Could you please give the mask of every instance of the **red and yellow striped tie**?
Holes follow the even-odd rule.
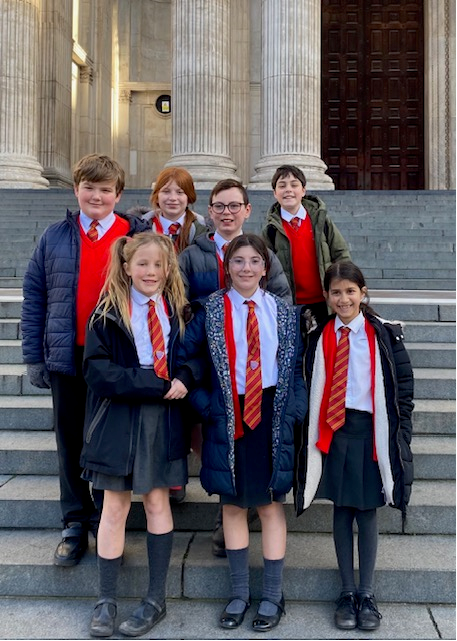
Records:
[[[257,318],[255,312],[255,303],[252,301],[245,301],[248,306],[247,329],[247,348],[246,381],[244,411],[243,420],[252,430],[260,423],[261,417],[262,385],[259,328]]]
[[[99,225],[98,221],[94,220],[93,220],[90,225],[89,229],[87,233],[87,237],[93,242],[98,240],[98,236],[99,236],[97,229],[98,223]]]
[[[349,336],[350,328],[344,326],[341,330],[341,335],[337,346],[333,376],[327,412],[327,422],[333,431],[337,430],[345,424],[345,405],[347,384],[349,355]]]
[[[157,376],[164,379],[169,380],[167,361],[164,338],[160,321],[157,314],[154,300],[149,300],[148,318],[148,327],[153,350],[153,364],[154,370]]]
[[[296,216],[297,217],[293,217],[290,221],[290,224],[294,231],[298,231],[298,228],[299,230],[301,224],[301,220],[300,217]]]

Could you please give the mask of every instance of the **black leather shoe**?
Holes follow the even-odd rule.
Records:
[[[97,637],[110,637],[114,632],[114,628],[117,611],[117,604],[115,599],[109,598],[102,598],[96,603],[90,625],[90,635]]]
[[[277,607],[277,612],[273,615],[266,615],[257,613],[252,623],[252,627],[254,631],[259,632],[266,632],[271,630],[277,626],[281,620],[282,616],[286,614],[285,607],[285,602],[283,594],[279,603],[272,601],[269,599],[261,599],[259,606],[264,601],[268,601]]]
[[[88,546],[88,535],[86,530],[81,523],[72,522],[68,524],[66,528],[62,532],[62,540],[57,547],[54,556],[54,564],[58,566],[68,567],[78,565]]]
[[[247,601],[238,597],[233,597],[227,604],[224,610],[220,616],[219,621],[220,627],[228,629],[233,629],[239,627],[243,621],[247,610],[248,610],[251,604],[250,599]],[[240,613],[231,613],[227,612],[227,607],[235,600],[244,601],[245,605],[244,610]]]
[[[142,600],[140,605],[130,616],[127,620],[121,623],[118,630],[125,635],[131,637],[141,636],[150,630],[161,620],[166,616],[166,606],[164,603],[162,606],[152,599],[147,598]]]
[[[354,592],[342,592],[336,602],[337,607],[334,615],[335,625],[340,629],[347,630],[357,628],[357,604],[356,597]]]
[[[378,610],[374,595],[366,594],[358,594],[359,606],[357,616],[357,627],[362,630],[369,631],[379,629],[382,616]]]

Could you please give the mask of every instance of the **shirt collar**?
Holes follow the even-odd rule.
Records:
[[[175,223],[179,223],[182,227],[183,223],[184,225],[186,212],[184,212],[176,221],[172,221],[166,218],[161,214],[159,216],[162,227],[165,234],[168,234],[169,226]]]
[[[131,296],[133,301],[139,305],[144,305],[149,303],[149,300],[152,300],[157,303],[160,299],[162,295],[161,293],[157,293],[151,297],[146,296],[140,292],[132,285],[131,288]]]
[[[365,319],[362,312],[359,313],[350,323],[346,325],[342,322],[338,316],[336,316],[335,321],[335,326],[334,328],[336,333],[342,327],[348,327],[356,334],[364,325]]]
[[[222,246],[229,242],[228,240],[223,238],[216,230],[214,233],[213,239],[216,244],[218,250],[222,253]],[[242,235],[242,231],[239,231],[241,232],[237,235]]]
[[[115,220],[115,216],[114,212],[112,212],[102,219],[97,221],[104,231],[107,231],[111,227]],[[80,211],[80,215],[79,217],[80,223],[86,234],[90,226],[93,221],[93,219],[88,216],[82,211]]]
[[[250,298],[246,298],[234,289],[232,288],[228,291],[228,295],[233,305],[237,310],[241,309],[246,300],[253,300],[258,307],[263,300],[264,292],[259,286],[254,293]]]
[[[292,214],[281,207],[280,212],[281,218],[285,220],[286,222],[290,223],[291,220],[296,217],[300,218],[301,220],[305,220],[307,213],[303,205],[300,205],[300,207],[296,214]]]

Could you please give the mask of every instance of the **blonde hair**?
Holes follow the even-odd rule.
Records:
[[[176,254],[172,241],[166,236],[149,231],[139,233],[132,237],[123,236],[117,239],[111,247],[111,257],[107,275],[104,286],[100,295],[96,310],[105,321],[109,310],[114,308],[118,311],[123,322],[128,329],[132,332],[130,315],[131,279],[125,270],[124,263],[130,264],[135,254],[141,248],[153,244],[157,246],[162,254],[165,273],[168,272],[162,291],[171,307],[172,313],[178,316],[180,334],[183,335],[185,326],[183,315],[184,308],[187,303]]]

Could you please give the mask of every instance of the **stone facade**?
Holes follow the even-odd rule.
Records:
[[[0,0],[0,188],[42,188],[71,185],[71,165],[84,154],[96,151],[114,155],[125,168],[128,188],[147,188],[165,165],[179,164],[189,169],[199,187],[208,187],[221,177],[236,176],[251,188],[267,188],[274,168],[285,161],[300,165],[307,174],[309,189],[334,189],[321,156],[320,94],[321,0],[88,0]],[[424,0],[425,66],[425,168],[427,189],[455,189],[455,3],[450,0]],[[276,34],[283,33],[280,49]]]

